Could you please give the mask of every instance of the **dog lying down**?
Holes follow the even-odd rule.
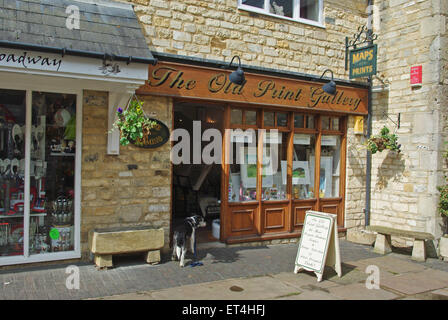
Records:
[[[196,229],[200,227],[205,227],[206,223],[203,217],[198,215],[184,218],[183,224],[175,228],[173,238],[173,247],[172,260],[180,260],[180,266],[183,267],[185,266],[185,256],[187,252],[187,243],[190,242],[191,252],[196,256],[195,248],[196,234]]]

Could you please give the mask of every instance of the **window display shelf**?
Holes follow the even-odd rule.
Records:
[[[8,215],[4,215],[0,214],[0,219],[18,218],[23,218],[24,216],[23,214],[19,215],[18,214]],[[29,215],[32,217],[42,217],[47,215],[47,213],[33,213]]]
[[[53,156],[63,156],[74,157],[75,155],[75,153],[71,153],[59,152],[51,152],[50,155]]]

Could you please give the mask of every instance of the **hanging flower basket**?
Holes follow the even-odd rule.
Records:
[[[148,118],[144,112],[142,102],[139,101],[135,95],[130,100],[127,106],[124,110],[121,107],[117,109],[117,115],[118,119],[114,122],[114,127],[120,129],[120,145],[126,146],[130,143],[141,147],[145,146],[148,136],[150,136],[152,130],[157,128],[158,125],[157,120]]]
[[[375,154],[377,152],[381,152],[387,149],[395,151],[398,153],[400,153],[401,144],[397,144],[398,137],[394,134],[390,134],[390,131],[385,125],[381,130],[379,135],[375,135],[369,138],[366,143],[367,149],[371,151],[372,154]]]

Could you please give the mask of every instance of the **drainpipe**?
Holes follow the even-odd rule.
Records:
[[[371,179],[372,161],[372,157],[371,152],[367,149],[366,162],[366,189],[365,220],[365,225],[366,227],[370,225],[371,197]],[[371,137],[372,131],[372,76],[369,76],[368,79],[369,88],[368,89],[368,104],[367,127],[367,139]],[[372,25],[373,13],[372,5],[374,0],[368,0],[368,8],[369,12],[368,25],[368,32],[373,33]],[[374,42],[370,41],[369,45]]]

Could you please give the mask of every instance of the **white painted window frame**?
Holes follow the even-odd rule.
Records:
[[[263,9],[247,5],[242,4],[242,0],[238,0],[238,9],[246,11],[253,12],[274,17],[278,18],[310,25],[322,28],[325,28],[324,22],[323,11],[323,0],[315,0],[319,2],[319,20],[317,21],[312,20],[308,19],[300,18],[300,0],[293,0],[293,4],[294,8],[293,13],[293,18],[283,16],[275,14],[269,12],[269,0],[264,0],[264,7]]]
[[[26,113],[25,166],[24,215],[23,219],[24,231],[23,255],[19,256],[8,256],[0,257],[0,266],[38,262],[64,260],[81,258],[81,245],[80,241],[81,229],[81,195],[82,133],[82,112],[83,90],[80,88],[73,89],[69,86],[62,86],[58,88],[50,88],[47,86],[41,86],[29,83],[24,84],[23,82],[13,80],[8,84],[0,80],[0,88],[8,90],[17,90],[26,91]],[[76,95],[76,142],[75,165],[75,204],[74,227],[74,250],[61,252],[53,252],[29,255],[29,237],[30,207],[30,156],[32,102],[32,92],[37,91],[52,93],[71,94]],[[18,85],[17,81],[23,85]]]

